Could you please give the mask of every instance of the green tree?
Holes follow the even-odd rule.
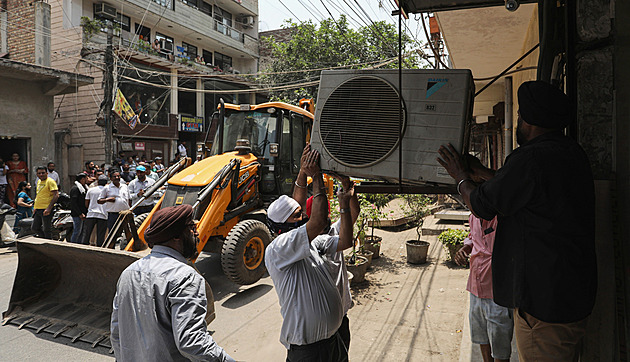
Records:
[[[272,50],[270,64],[262,70],[263,74],[258,80],[263,87],[277,87],[318,81],[322,68],[344,67],[358,69],[370,67],[385,68],[398,68],[398,34],[395,26],[382,21],[355,30],[349,27],[346,17],[342,16],[337,19],[325,19],[318,25],[310,21],[299,24],[287,20],[282,28],[291,29],[290,41],[281,42],[271,37],[264,37],[260,40]],[[318,83],[311,85],[282,90],[270,91],[270,99],[296,104],[302,98],[317,98]],[[417,49],[420,46],[404,33],[402,39],[404,59],[402,68],[419,68],[420,58]]]

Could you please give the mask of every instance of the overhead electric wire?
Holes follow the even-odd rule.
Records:
[[[424,31],[426,38],[427,36],[429,46],[435,56],[436,60],[435,70],[436,69],[438,68],[438,64],[442,64],[442,65],[445,69],[449,69],[449,68],[442,60],[439,53],[437,51],[434,46],[434,45],[429,36],[429,34],[426,28],[426,24],[424,19],[424,15],[422,15],[421,18]]]
[[[303,21],[298,18],[291,10],[290,8],[285,5],[282,1],[283,0],[278,0],[280,3],[281,4],[296,18],[299,22],[299,23],[303,23]]]

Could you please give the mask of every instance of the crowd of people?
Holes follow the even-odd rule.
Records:
[[[128,210],[134,203],[142,198],[147,189],[153,186],[166,169],[161,157],[157,157],[153,160],[148,160],[143,156],[139,158],[132,156],[125,158],[122,151],[111,167],[105,169],[105,165],[99,166],[91,161],[85,162],[85,170],[75,176],[74,182],[69,191],[70,203],[70,212],[73,222],[73,230],[69,240],[73,243],[103,246],[107,231],[113,227],[121,211]],[[35,195],[31,197],[31,186],[26,177],[28,172],[25,162],[19,160],[19,155],[14,154],[13,161],[5,165],[0,164],[0,186],[0,192],[6,192],[17,211],[13,231],[19,233],[19,223],[24,218],[33,217],[32,229],[39,237],[51,239],[52,235],[53,208],[59,197],[60,181],[54,162],[36,168],[37,181]],[[146,198],[133,211],[137,215],[151,211],[157,199],[164,193],[158,189],[152,197]],[[17,181],[16,188],[11,186]],[[95,228],[97,233],[92,235]]]

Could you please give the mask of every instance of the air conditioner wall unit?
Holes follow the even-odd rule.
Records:
[[[322,72],[316,108],[311,145],[321,153],[321,166],[324,171],[330,171],[349,176],[397,183],[399,178],[399,152],[400,140],[399,93],[402,97],[402,181],[407,184],[424,185],[433,184],[452,185],[454,181],[436,160],[439,146],[450,143],[459,151],[468,149],[468,135],[473,106],[474,84],[470,70],[402,70],[402,91],[399,90],[399,70],[387,70],[331,70]]]
[[[95,3],[94,6],[94,14],[100,16],[104,17],[111,20],[115,19],[117,15],[117,12],[115,7],[106,3]]]
[[[254,17],[252,16],[243,16],[241,19],[241,24],[245,27],[253,27],[254,25]]]

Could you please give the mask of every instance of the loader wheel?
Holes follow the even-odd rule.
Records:
[[[144,213],[134,217],[134,224],[137,230],[138,229],[139,229],[142,224],[146,219],[150,213]]]
[[[238,284],[245,285],[252,284],[259,280],[264,274],[266,270],[264,263],[264,255],[265,249],[271,240],[271,235],[266,225],[257,220],[245,220],[236,224],[229,233],[223,244],[221,259],[222,268],[225,274],[233,281]]]

